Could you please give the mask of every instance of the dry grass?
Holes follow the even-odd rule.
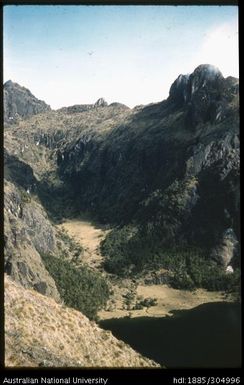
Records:
[[[101,242],[109,231],[97,226],[88,220],[69,220],[57,226],[65,230],[69,236],[82,246],[84,250],[82,257],[82,262],[87,263],[90,267],[95,268],[100,268],[103,258],[100,253],[99,248]]]
[[[132,318],[145,316],[154,317],[162,317],[172,315],[171,310],[184,310],[193,308],[204,303],[226,301],[225,294],[220,292],[209,292],[203,289],[198,289],[194,291],[179,290],[171,288],[166,285],[139,285],[137,288],[136,295],[142,297],[142,299],[149,298],[155,298],[157,301],[157,305],[148,308],[146,307],[140,310],[126,310],[116,306],[113,310],[109,311],[101,310],[98,314],[101,319],[119,318],[128,316]]]
[[[72,367],[70,366],[85,367],[147,367],[158,366],[154,362],[143,357],[127,345],[122,342],[117,340],[110,332],[100,329],[95,323],[91,323],[86,317],[76,310],[68,308],[56,303],[54,300],[41,295],[34,291],[25,289],[5,276],[5,339],[6,343],[5,350],[5,365],[8,367],[39,366]]]

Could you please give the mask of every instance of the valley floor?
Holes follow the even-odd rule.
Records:
[[[82,262],[86,263],[92,268],[101,271],[105,274],[108,281],[112,287],[113,293],[108,303],[106,308],[98,312],[99,320],[128,317],[132,318],[145,316],[152,317],[162,317],[172,315],[172,311],[179,310],[190,309],[205,303],[214,302],[230,301],[231,297],[227,297],[225,293],[217,292],[210,292],[203,289],[199,289],[192,291],[174,289],[166,285],[145,285],[143,280],[119,279],[109,274],[104,272],[102,266],[103,258],[99,250],[101,242],[109,231],[106,227],[93,222],[90,219],[84,218],[68,220],[57,226],[67,231],[65,232],[84,248],[84,253],[82,257]],[[154,298],[158,301],[155,306],[148,307],[138,310],[132,310],[125,304],[125,296],[129,293],[133,293],[134,297],[147,298]]]
[[[103,258],[100,253],[99,248],[101,242],[105,237],[109,230],[107,230],[101,225],[97,225],[87,219],[83,218],[78,220],[79,219],[68,220],[64,222],[60,225],[58,227],[66,231],[68,235],[81,245],[84,250],[84,253],[82,257],[82,262],[87,263],[90,267],[95,268],[101,268],[101,264],[103,260]]]

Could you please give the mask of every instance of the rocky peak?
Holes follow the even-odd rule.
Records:
[[[238,104],[236,98],[238,94],[239,83],[238,79],[229,77],[225,79],[218,68],[209,64],[202,64],[197,67],[191,75],[180,75],[171,86],[169,95],[168,102],[179,108],[185,108],[186,117],[185,124],[189,127],[197,127],[199,123],[203,123],[210,122],[210,123],[219,122],[231,114],[231,108],[230,101],[233,106]]]
[[[201,92],[207,93],[209,91],[213,88],[218,90],[221,82],[225,79],[222,74],[218,68],[212,65],[208,64],[202,64],[197,67],[192,74],[183,75],[179,75],[179,76],[172,85],[170,89],[169,98],[178,104],[183,104],[191,102],[198,93]],[[204,97],[202,94],[202,101]]]
[[[189,79],[190,75],[189,74],[185,75],[180,74],[178,77],[171,86],[169,94],[169,99],[180,105],[186,102],[188,98],[189,92]]]
[[[50,106],[45,103],[45,102],[38,99],[26,88],[21,86],[17,83],[12,82],[14,81],[8,80],[4,85],[4,121],[10,123],[17,120],[19,118],[23,118],[43,112],[49,111],[51,110]]]
[[[97,107],[104,107],[108,105],[108,104],[105,100],[104,98],[100,98],[95,102],[94,106]]]
[[[213,66],[214,65],[204,64],[206,65],[201,65],[196,68],[189,78],[189,96],[192,100],[193,96],[200,91],[204,91],[206,90],[207,92],[213,89],[218,91],[220,88],[221,83],[223,82],[224,78],[222,74],[217,67]]]
[[[192,82],[195,81],[199,82],[199,86],[203,86],[209,81],[214,81],[217,79],[222,78],[223,80],[223,76],[219,69],[215,66],[208,64],[202,64],[197,67],[191,75]]]
[[[4,87],[5,89],[10,87],[14,87],[15,84],[18,84],[11,81],[13,80],[9,80],[4,83]]]

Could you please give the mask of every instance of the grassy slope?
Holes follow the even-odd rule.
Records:
[[[51,367],[134,367],[153,367],[158,366],[154,362],[143,357],[123,342],[116,339],[111,333],[100,329],[95,323],[91,323],[83,314],[75,310],[56,303],[54,300],[41,295],[33,291],[25,289],[12,281],[6,275],[5,280],[5,365],[8,367],[36,367],[40,366]]]

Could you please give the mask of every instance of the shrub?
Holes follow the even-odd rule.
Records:
[[[197,247],[183,246],[178,246],[167,248],[160,243],[159,239],[155,236],[146,234],[140,228],[133,232],[129,226],[124,226],[123,228],[112,231],[104,240],[102,246],[102,252],[105,256],[105,262],[104,266],[108,271],[117,275],[122,275],[135,274],[147,269],[156,270],[162,267],[170,271],[169,281],[173,288],[190,290],[199,287],[214,291],[214,290],[229,291],[236,293],[240,292],[240,272],[237,268],[234,274],[226,274],[223,268],[210,259],[208,251]],[[133,271],[129,267],[134,266]]]
[[[22,203],[30,203],[31,201],[31,196],[22,188],[20,188],[19,192],[20,190],[20,192]]]
[[[140,303],[136,303],[133,308],[133,310],[142,310],[144,306]]]
[[[97,311],[106,304],[109,296],[109,289],[107,283],[101,275],[89,269],[88,267],[84,266],[77,268],[72,263],[50,255],[42,255],[43,260],[46,267],[50,274],[54,279],[61,297],[66,305],[80,311],[91,319],[96,319]]]

